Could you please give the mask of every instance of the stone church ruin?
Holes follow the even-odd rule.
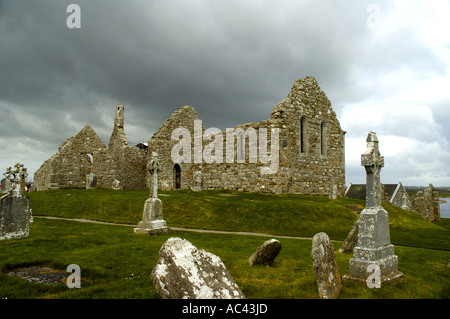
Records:
[[[273,108],[269,118],[260,122],[241,124],[234,128],[231,140],[227,138],[227,131],[223,131],[214,138],[222,137],[221,141],[208,136],[205,127],[201,126],[201,135],[204,141],[209,138],[209,142],[202,144],[200,151],[205,153],[215,141],[225,146],[221,155],[214,150],[215,162],[195,162],[193,152],[189,155],[190,161],[173,161],[171,154],[173,147],[181,142],[173,133],[176,129],[184,128],[194,137],[194,123],[199,123],[199,116],[192,106],[183,106],[173,113],[152,136],[148,142],[148,147],[129,146],[124,132],[124,107],[120,104],[116,110],[116,116],[113,130],[108,147],[104,144],[96,133],[88,124],[75,136],[68,139],[59,147],[59,151],[43,164],[35,174],[34,181],[37,190],[55,189],[67,187],[86,188],[86,176],[93,173],[97,178],[97,188],[112,188],[118,181],[123,189],[148,189],[150,177],[147,168],[151,160],[150,154],[158,152],[161,170],[159,174],[158,187],[163,190],[184,189],[200,190],[205,189],[232,189],[242,191],[280,193],[295,193],[328,196],[333,192],[342,197],[345,191],[345,133],[342,129],[329,100],[312,76],[295,81],[287,97]],[[277,171],[272,174],[261,174],[261,168],[269,165],[261,161],[261,155],[272,156],[273,145],[279,149]],[[266,131],[268,144],[262,149],[256,140],[262,136],[252,133]],[[271,135],[276,130],[279,134],[278,139],[272,140]],[[191,139],[191,149],[195,149],[195,139]],[[231,153],[234,161],[230,164],[229,157]]]
[[[41,165],[34,175],[34,184],[37,191],[72,187],[77,188],[85,188],[88,174],[94,174],[97,178],[96,187],[107,188],[113,188],[116,180],[120,181],[122,187],[128,189],[147,189],[146,178],[147,152],[138,147],[128,145],[124,127],[124,105],[118,105],[113,129],[108,148],[88,123],[77,135],[68,139],[61,144],[59,151]]]

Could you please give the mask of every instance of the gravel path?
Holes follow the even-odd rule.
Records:
[[[183,231],[200,233],[223,234],[242,235],[253,236],[279,238],[283,238],[305,240],[311,240],[311,237],[298,237],[292,236],[274,235],[261,233],[245,232],[225,231],[213,230],[197,229],[174,227],[169,226],[171,229],[177,231]],[[53,219],[57,220],[74,221],[78,222],[99,224],[108,225],[120,226],[131,227],[137,227],[137,225],[129,224],[121,224],[106,222],[91,220],[87,219],[65,218],[60,217],[44,216],[33,216],[33,218]]]

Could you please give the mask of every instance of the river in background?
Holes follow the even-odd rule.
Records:
[[[447,203],[442,203],[441,201],[440,208],[440,214],[441,218],[450,218],[450,198],[440,198],[440,200],[445,200],[446,202]]]

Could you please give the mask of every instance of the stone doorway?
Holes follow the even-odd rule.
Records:
[[[181,187],[181,168],[179,164],[175,164],[173,169],[174,183],[174,188],[176,189],[180,189]]]

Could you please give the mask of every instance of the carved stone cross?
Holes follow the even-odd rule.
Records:
[[[366,142],[367,142],[367,148],[365,152],[361,156],[361,165],[365,167],[366,173],[366,207],[368,208],[377,207],[381,206],[381,191],[380,176],[381,168],[384,167],[384,157],[380,155],[379,148],[379,142],[375,132],[369,132]]]
[[[152,176],[152,191],[151,198],[159,198],[157,197],[158,185],[158,173],[160,170],[159,166],[158,153],[153,151],[152,156],[152,160],[149,165],[149,170]]]
[[[17,163],[14,167],[14,171],[11,166],[7,168],[6,173],[3,173],[6,179],[13,179],[12,183],[11,192],[16,196],[20,196],[22,193],[21,185],[23,180],[24,182],[27,177],[28,177],[27,169],[25,168],[23,164]]]
[[[373,132],[369,132],[367,139],[367,149],[361,156],[361,165],[365,167],[367,180],[366,189],[366,206],[360,214],[358,221],[358,240],[356,245],[353,250],[353,257],[349,261],[349,274],[342,278],[364,282],[371,288],[372,267],[377,267],[376,282],[380,284],[401,278],[403,275],[398,269],[398,258],[394,253],[394,247],[390,242],[390,238],[388,214],[381,205],[381,194],[380,173],[381,169],[384,165],[384,158],[380,155],[377,135]]]

